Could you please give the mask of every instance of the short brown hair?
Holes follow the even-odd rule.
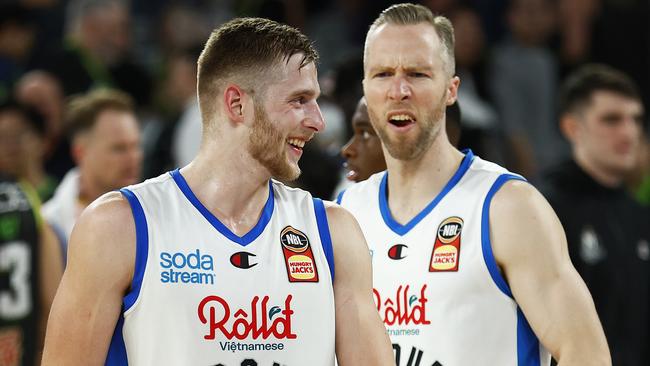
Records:
[[[318,54],[307,37],[295,28],[266,19],[260,18],[237,18],[226,23],[214,30],[207,41],[198,61],[198,93],[202,116],[205,123],[214,111],[214,96],[222,89],[224,81],[228,79],[240,84],[250,93],[259,92],[264,93],[265,81],[269,81],[269,69],[280,61],[287,60],[295,54],[303,53],[301,67],[318,60]]]
[[[581,67],[568,76],[561,87],[559,94],[559,109],[560,115],[562,115],[574,112],[588,103],[595,92],[600,91],[609,91],[623,96],[632,99],[640,101],[641,99],[639,91],[635,83],[629,76],[618,70],[603,64],[588,64]]]
[[[72,138],[93,128],[99,115],[106,110],[114,110],[134,113],[134,104],[132,98],[127,94],[118,90],[108,89],[97,89],[82,95],[72,97],[66,106],[65,115],[65,123],[68,134]]]
[[[453,26],[449,19],[441,15],[435,15],[426,7],[409,3],[402,3],[393,5],[383,11],[371,25],[367,35],[369,35],[377,28],[384,24],[407,25],[415,25],[421,23],[427,23],[431,25],[440,39],[444,47],[444,51],[447,56],[447,60],[446,64],[449,75],[454,75],[455,71],[455,64],[454,47],[455,39]]]

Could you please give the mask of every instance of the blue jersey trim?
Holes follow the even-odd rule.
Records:
[[[483,257],[491,277],[497,286],[503,293],[512,298],[513,296],[509,287],[500,272],[493,254],[490,237],[489,222],[489,211],[491,202],[493,197],[500,188],[509,180],[518,180],[525,181],[525,179],[519,176],[511,174],[502,174],[497,178],[488,192],[484,201],[482,209],[481,228],[481,241]]]
[[[335,271],[335,267],[332,244],[328,222],[326,211],[322,200],[317,198],[313,198],[314,207],[320,239],[323,249],[325,255],[330,269],[332,283],[334,283]]]
[[[134,274],[131,286],[131,290],[124,298],[124,311],[129,310],[138,298],[142,283],[146,266],[148,254],[148,227],[146,217],[142,207],[138,199],[133,192],[125,188],[119,190],[127,199],[130,205],[134,219],[136,231],[136,249]]]
[[[540,358],[540,351],[539,342],[520,308],[517,308],[517,366],[540,366],[541,361]]]
[[[122,315],[120,315],[113,334],[105,362],[105,366],[128,366],[128,361],[126,349],[123,337],[123,327],[124,319]]]
[[[271,181],[269,181],[269,195],[260,217],[256,225],[247,233],[243,236],[236,235],[208,210],[198,199],[194,194],[184,178],[178,168],[170,173],[177,185],[186,197],[191,203],[208,221],[213,227],[230,240],[242,246],[246,246],[255,240],[263,231],[271,219],[274,208],[274,195]]]
[[[381,180],[379,192],[379,204],[381,214],[385,223],[392,231],[401,236],[406,234],[434,209],[437,205],[461,179],[469,168],[474,158],[473,152],[469,149],[464,151],[465,155],[458,169],[441,191],[423,210],[407,223],[403,225],[394,220],[392,216],[388,205],[387,190],[387,180],[388,172],[385,173]]]
[[[346,190],[345,189],[341,191],[338,195],[336,201],[336,203],[340,205],[342,201],[344,194]]]

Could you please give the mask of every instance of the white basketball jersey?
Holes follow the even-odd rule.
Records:
[[[509,366],[549,365],[551,356],[538,342],[499,271],[493,256],[489,236],[489,206],[494,193],[508,180],[521,178],[492,163],[480,159],[468,151],[458,170],[437,197],[407,224],[401,225],[392,218],[387,202],[387,172],[379,173],[352,187],[339,196],[339,203],[355,215],[368,241],[372,257],[375,302],[393,343],[397,366],[476,366],[480,365]]]
[[[123,313],[112,341],[106,364],[113,365],[271,366],[330,365],[334,363],[335,320],[332,281],[334,273],[331,241],[323,203],[306,192],[271,181],[269,197],[257,225],[243,236],[237,236],[212,215],[193,193],[180,173],[176,171],[122,190],[131,205],[136,225],[136,263],[131,292],[125,296]]]

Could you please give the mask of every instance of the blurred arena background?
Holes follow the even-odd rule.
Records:
[[[351,134],[349,122],[361,92],[363,40],[370,22],[392,2],[364,0],[216,0],[159,1],[61,0],[2,0],[0,15],[0,101],[12,97],[32,106],[42,117],[42,157],[50,191],[74,163],[68,151],[63,114],[66,97],[100,87],[118,88],[134,98],[142,131],[141,142],[144,152],[141,179],[149,178],[188,162],[198,148],[200,124],[195,95],[195,63],[204,41],[215,26],[236,16],[260,16],[291,24],[307,33],[320,53],[319,75],[323,92],[320,102],[327,124],[326,130],[308,148],[301,164],[304,174],[296,184],[321,197],[331,198],[340,180],[342,161],[338,152]],[[459,102],[462,111],[460,148],[469,148],[482,157],[502,164],[534,181],[546,167],[568,156],[569,150],[557,127],[556,92],[563,77],[580,65],[589,62],[605,63],[625,72],[638,83],[647,107],[649,96],[649,6],[647,0],[489,0],[431,0],[420,3],[450,18],[455,26],[457,71],[462,81]],[[647,147],[637,169],[630,177],[630,188],[637,189],[648,172]]]

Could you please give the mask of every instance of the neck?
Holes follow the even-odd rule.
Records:
[[[574,159],[577,165],[582,169],[593,179],[601,185],[610,188],[619,188],[623,183],[623,178],[620,174],[602,169],[590,159],[586,158],[586,156],[578,151],[574,151]]]
[[[246,152],[242,153],[242,145],[234,143],[221,143],[227,139],[222,139],[219,144],[213,143],[203,144],[196,158],[187,166],[181,169],[181,173],[194,193],[202,204],[216,217],[234,233],[240,235],[247,233],[258,221],[269,194],[268,190],[269,172]]]
[[[406,161],[394,159],[386,153],[388,176],[388,202],[393,218],[402,223],[407,222],[427,206],[432,199],[438,195],[455,172],[464,156],[448,142],[446,135],[441,133],[426,152],[418,159]]]

